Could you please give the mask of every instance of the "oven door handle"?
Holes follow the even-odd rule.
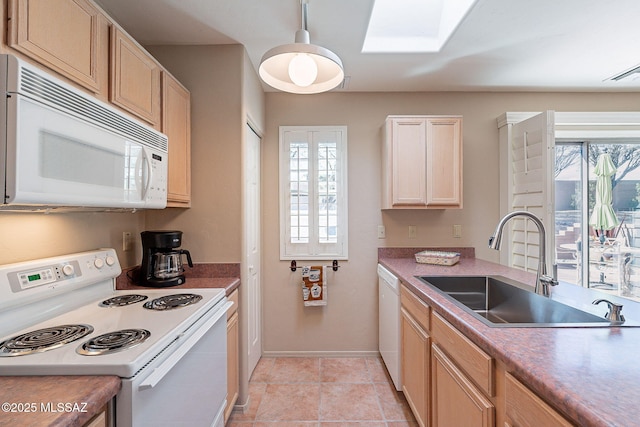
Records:
[[[234,302],[228,301],[192,335],[183,343],[178,348],[178,349],[150,374],[138,387],[139,391],[154,388],[180,360],[223,316],[225,316],[228,310]]]

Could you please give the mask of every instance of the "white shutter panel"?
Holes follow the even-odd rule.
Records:
[[[506,173],[509,182],[507,200],[508,212],[519,210],[529,211],[541,219],[546,229],[546,243],[547,252],[554,247],[554,195],[552,174],[555,164],[554,111],[548,111],[511,125],[509,142],[501,149],[506,150],[507,164],[501,167],[507,167]],[[507,252],[507,265],[536,273],[538,267],[539,239],[537,227],[529,220],[518,217],[511,220],[511,232],[504,237],[502,251]],[[547,269],[551,268],[554,259],[549,256]]]

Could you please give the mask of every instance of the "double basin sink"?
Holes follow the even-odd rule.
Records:
[[[421,281],[431,286],[461,307],[489,326],[496,327],[597,327],[620,326],[620,322],[612,322],[604,318],[534,293],[523,284],[498,276],[417,276]]]

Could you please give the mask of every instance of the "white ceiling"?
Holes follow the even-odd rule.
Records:
[[[439,53],[401,54],[362,54],[361,50],[374,0],[309,0],[308,27],[312,43],[328,48],[341,57],[349,80],[347,91],[590,91],[627,91],[640,92],[640,78],[615,82],[605,80],[640,64],[640,0],[479,0]],[[223,44],[238,43],[244,45],[254,66],[257,67],[263,54],[272,47],[293,42],[295,31],[301,27],[300,0],[98,0],[99,4],[136,39],[143,44]],[[403,0],[397,0],[398,7],[402,7]]]

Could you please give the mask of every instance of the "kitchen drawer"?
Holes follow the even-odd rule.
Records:
[[[429,314],[430,307],[404,286],[401,286],[401,303],[422,328],[428,331],[430,329]]]
[[[491,397],[495,395],[495,386],[494,382],[495,374],[495,367],[493,358],[489,356],[439,315],[434,313],[431,326],[432,337],[438,344],[466,375],[485,393]]]
[[[509,420],[507,425],[513,427],[531,427],[538,426],[561,427],[569,427],[573,425],[569,422],[509,373],[506,373],[505,391],[506,415]]]
[[[239,305],[239,293],[237,289],[236,289],[227,297],[228,301],[233,302],[233,306],[228,309],[227,313],[227,320],[228,320],[237,312]]]

